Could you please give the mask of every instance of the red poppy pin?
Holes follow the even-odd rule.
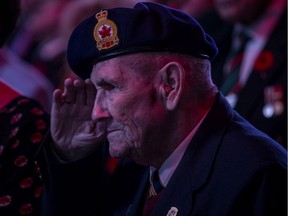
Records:
[[[260,73],[266,75],[268,69],[269,69],[273,66],[274,62],[274,58],[273,54],[269,51],[262,51],[258,57],[257,58],[254,67],[255,70]]]

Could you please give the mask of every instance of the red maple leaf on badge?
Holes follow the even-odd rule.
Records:
[[[100,29],[102,30],[99,30],[99,35],[100,33],[101,38],[105,38],[106,37],[111,36],[111,27],[106,25],[102,25],[104,26]]]

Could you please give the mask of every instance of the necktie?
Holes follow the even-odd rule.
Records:
[[[146,200],[144,206],[142,213],[142,216],[150,216],[156,204],[160,198],[161,192],[164,188],[165,187],[161,184],[158,171],[156,169],[152,175],[150,179],[150,186],[148,195]]]
[[[234,90],[236,94],[240,86],[239,86],[238,82],[240,71],[242,60],[243,60],[244,52],[245,47],[250,38],[244,31],[240,32],[238,36],[239,40],[239,44],[236,48],[231,50],[231,52],[227,58],[226,70],[227,74],[225,79],[220,89],[223,94],[226,95],[230,92]]]
[[[154,196],[155,196],[162,191],[163,187],[164,188],[160,180],[158,170],[155,170],[150,179],[150,186],[149,193],[149,197]]]

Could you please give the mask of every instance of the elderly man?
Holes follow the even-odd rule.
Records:
[[[64,91],[55,90],[51,121],[51,140],[46,142],[45,153],[48,160],[48,173],[44,176],[46,185],[44,195],[44,215],[202,215],[285,215],[286,207],[286,151],[278,144],[252,126],[231,108],[211,80],[210,62],[218,52],[213,40],[193,18],[177,10],[154,3],[137,3],[133,9],[125,8],[114,8],[100,11],[80,24],[71,35],[68,47],[68,61],[73,71],[85,81],[66,79]],[[112,157],[121,158],[114,173],[110,175],[105,174],[105,160],[108,151]]]

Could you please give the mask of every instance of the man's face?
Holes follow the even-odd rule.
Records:
[[[221,17],[226,21],[234,23],[234,22],[238,22],[249,25],[251,23],[264,11],[266,7],[271,1],[272,0],[214,0],[215,6],[216,9]]]
[[[128,156],[142,164],[142,156],[148,154],[152,151],[155,152],[156,145],[153,145],[161,136],[160,128],[165,116],[165,112],[161,102],[157,93],[157,79],[153,76],[144,76],[134,71],[123,66],[125,61],[122,57],[101,62],[94,66],[91,76],[91,80],[97,89],[97,93],[91,118],[95,121],[105,121],[107,125],[107,137],[110,145],[109,150],[111,155],[115,157],[121,157]]]

